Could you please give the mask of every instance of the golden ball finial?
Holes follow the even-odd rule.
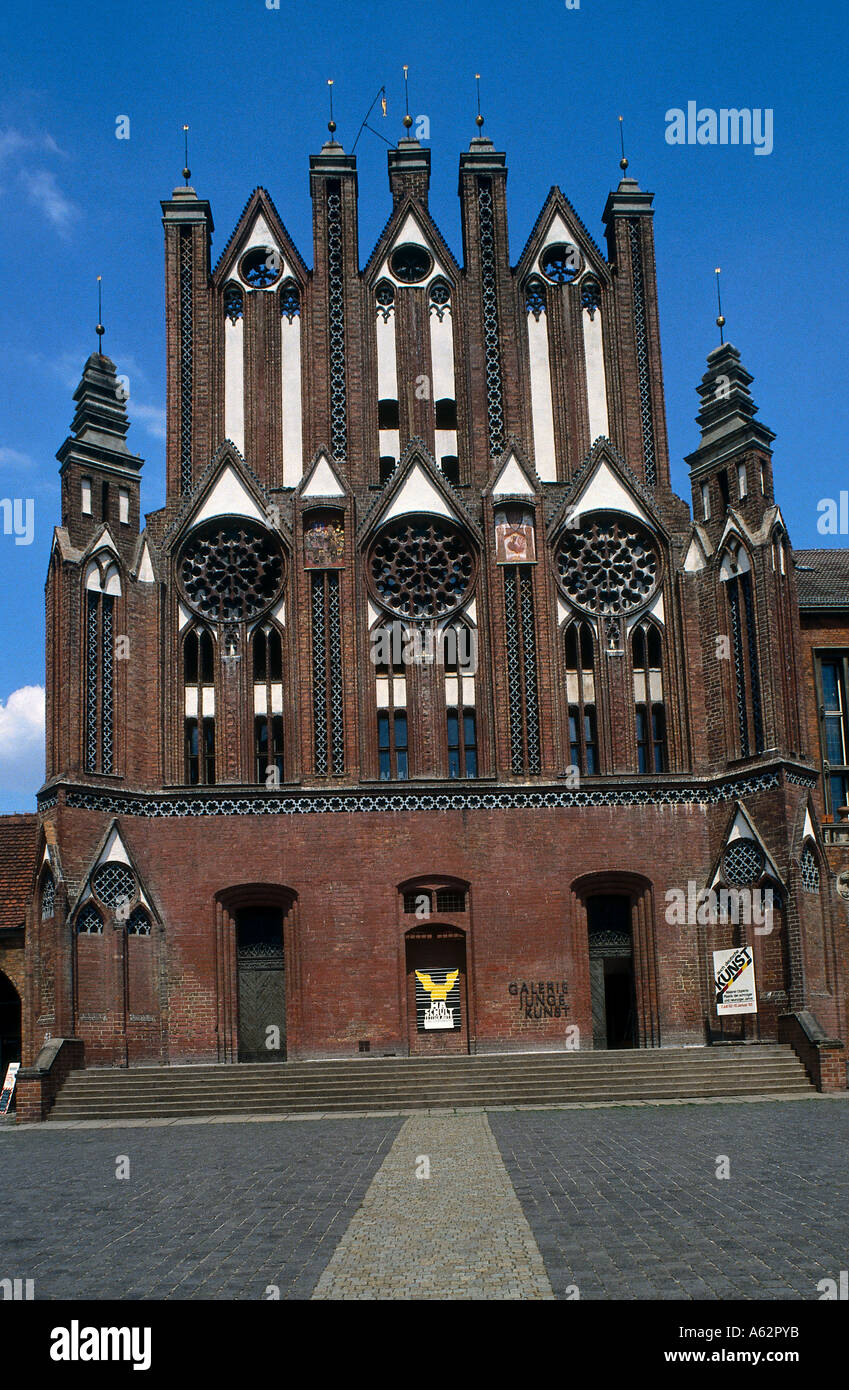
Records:
[[[629,165],[629,161],[626,157],[622,157],[624,158],[620,159],[619,166],[623,173],[624,174],[627,169]]]
[[[332,120],[328,122],[328,129],[331,134],[334,134],[337,128],[336,122]]]
[[[716,319],[717,326],[721,328],[725,326],[726,320],[723,315],[719,315]]]
[[[482,115],[478,114],[475,119],[478,128],[482,128],[484,124],[484,119]]]
[[[409,129],[413,124],[413,119],[411,115],[405,114],[403,120],[403,124],[406,129]]]

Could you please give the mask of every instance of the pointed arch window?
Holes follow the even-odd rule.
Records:
[[[589,621],[575,621],[568,625],[565,632],[565,660],[569,729],[570,763],[584,775],[598,774],[598,748],[594,638]]]
[[[667,771],[666,721],[663,691],[662,658],[662,638],[658,628],[650,619],[634,625],[631,640],[638,772],[642,774]]]
[[[292,278],[285,280],[279,292],[279,299],[281,315],[291,324],[295,318],[300,318],[301,308],[299,288]]]
[[[145,909],[139,906],[134,909],[127,920],[127,932],[128,936],[150,937],[151,933],[151,924],[150,919]]]
[[[215,706],[214,647],[212,635],[204,626],[194,626],[186,635],[183,646],[185,767],[185,781],[191,785],[211,785],[215,783]]]
[[[85,629],[84,674],[85,700],[84,762],[86,772],[114,773],[115,651],[115,602],[122,595],[118,566],[107,555],[92,560],[87,568],[85,582]]]
[[[91,902],[83,907],[77,918],[76,926],[78,935],[103,935],[103,920],[97,909]]]
[[[734,685],[740,756],[744,758],[763,751],[764,744],[756,621],[750,561],[741,543],[733,537],[722,556],[720,564],[720,578],[725,587],[734,667]]]
[[[230,282],[225,286],[223,299],[225,315],[234,326],[243,317],[244,309],[244,296],[242,286],[236,282]]]
[[[42,879],[40,920],[45,921],[53,917],[55,910],[55,897],[56,885],[52,872],[48,869]]]
[[[378,762],[378,776],[381,781],[406,780],[409,776],[409,730],[408,726],[406,666],[403,657],[406,634],[403,623],[397,621],[373,629],[371,637],[371,649],[375,673],[375,688]]]
[[[820,872],[818,860],[810,843],[806,843],[804,847],[800,862],[800,872],[802,888],[806,893],[816,894],[820,893]]]
[[[528,314],[532,313],[535,320],[539,321],[541,314],[546,311],[546,287],[544,281],[538,276],[533,276],[527,281],[525,289],[525,307]]]
[[[281,633],[275,625],[269,622],[261,625],[254,630],[252,641],[253,669],[255,774],[257,783],[267,785],[279,785],[284,774],[283,737],[283,654]]]
[[[476,778],[478,774],[478,740],[475,689],[475,674],[477,666],[476,632],[464,622],[458,621],[448,625],[442,632],[441,638],[443,653],[445,702],[446,706],[447,762],[449,778]]]

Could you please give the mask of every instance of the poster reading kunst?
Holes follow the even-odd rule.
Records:
[[[0,1097],[0,1116],[8,1113],[15,1088],[17,1074],[20,1068],[20,1063],[16,1062],[9,1064]]]
[[[415,970],[416,980],[415,992],[416,1000],[417,1028],[419,1032],[433,1030],[457,1029],[461,1028],[460,1007],[459,969],[435,969],[428,971]]]
[[[713,952],[714,972],[714,982],[716,993],[716,1006],[718,1015],[757,1013],[753,954],[751,946],[741,946],[733,949]]]

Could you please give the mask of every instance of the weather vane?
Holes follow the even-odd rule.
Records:
[[[624,139],[624,118],[620,114],[618,118],[619,123],[621,152],[620,167],[624,177],[629,165],[629,162],[625,154]]]
[[[724,338],[723,331],[726,321],[722,313],[720,290],[720,280],[721,268],[717,267],[715,269],[718,311],[718,315],[716,319],[716,323],[720,330],[720,344],[724,344]]]
[[[97,349],[98,355],[102,355],[102,339],[105,332],[105,328],[102,322],[102,278],[99,274],[97,277],[98,291],[98,321],[96,327],[96,332],[98,340]]]
[[[188,166],[188,132],[189,128],[188,124],[184,124],[182,128],[184,133],[184,162],[183,175],[187,188],[191,172]]]

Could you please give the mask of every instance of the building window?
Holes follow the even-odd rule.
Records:
[[[708,483],[701,484],[701,493],[703,516],[703,520],[708,521],[711,515],[710,498],[710,488]]]
[[[800,863],[801,880],[803,891],[810,893],[820,893],[820,873],[818,863],[810,845],[805,845]]]
[[[192,628],[186,636],[183,647],[185,735],[185,781],[191,785],[211,785],[215,783],[215,703],[213,641],[210,632],[204,628]]]
[[[849,803],[849,721],[846,696],[849,673],[849,652],[829,652],[815,655],[819,695],[821,756],[824,766],[824,796],[826,813],[836,819],[841,808]]]
[[[127,925],[127,934],[130,936],[150,936],[151,932],[151,924],[148,916],[144,909],[140,907],[136,907],[128,918]]]
[[[540,726],[537,675],[537,656],[532,571],[526,565],[504,565],[503,570],[507,663],[511,758],[511,770],[515,773],[537,774],[541,771]]]
[[[642,774],[665,771],[667,766],[665,713],[663,701],[662,674],[662,642],[660,632],[652,622],[647,621],[634,626],[631,639],[638,771]]]
[[[52,873],[48,870],[44,877],[42,885],[41,902],[41,921],[47,920],[53,916],[55,909],[55,881]]]
[[[732,648],[740,757],[747,758],[751,752],[761,753],[764,745],[759,666],[753,592],[748,558],[740,545],[736,544],[727,551],[722,559],[720,573],[727,592]]]
[[[598,750],[593,636],[590,625],[587,621],[572,622],[565,631],[565,659],[569,728],[570,764],[585,775],[596,775],[598,771]]]
[[[82,935],[103,935],[103,921],[95,906],[89,902],[82,910],[77,917],[77,934]]]
[[[747,495],[747,477],[745,464],[737,464],[737,469],[738,491],[740,500],[744,500]]]
[[[344,734],[340,596],[339,573],[333,569],[311,573],[311,625],[314,770],[317,775],[338,775],[344,772]]]
[[[84,515],[92,515],[92,484],[90,478],[81,478],[81,510]]]
[[[448,778],[477,778],[478,772],[477,733],[475,703],[475,673],[477,666],[476,633],[461,621],[448,626],[442,633],[447,734]]]
[[[440,913],[464,913],[466,909],[466,895],[463,890],[449,889],[442,889],[436,891],[436,910]]]
[[[121,488],[119,491],[119,522],[124,525],[128,525],[130,520],[129,513],[129,504],[130,500],[128,490]]]
[[[271,786],[280,784],[284,774],[283,751],[283,683],[282,639],[278,629],[270,623],[257,628],[252,637],[253,661],[255,775],[257,783]]]
[[[84,735],[86,772],[114,773],[114,744],[115,672],[114,668],[115,626],[114,604],[121,593],[120,577],[116,565],[106,562],[105,570],[94,560],[88,565],[85,584],[85,631],[84,664],[85,724]]]
[[[405,633],[402,623],[396,622],[372,632],[372,652],[375,658],[375,695],[377,710],[378,774],[381,781],[406,780],[409,776],[409,737],[408,733],[406,669],[403,660]]]

